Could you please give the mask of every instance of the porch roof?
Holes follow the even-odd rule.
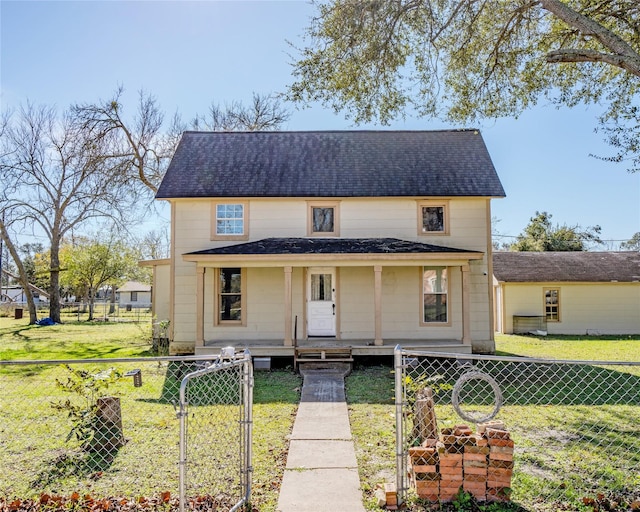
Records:
[[[365,260],[369,262],[401,261],[405,264],[424,264],[425,260],[453,260],[465,262],[474,259],[482,259],[483,252],[460,249],[391,238],[269,238],[256,241],[225,246],[183,254],[183,260],[200,262],[245,261],[265,262],[279,260],[307,262],[352,262]]]

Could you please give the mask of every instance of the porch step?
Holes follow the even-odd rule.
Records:
[[[336,347],[296,347],[294,357],[294,368],[297,368],[298,364],[303,363],[332,362],[337,362],[352,363],[353,361],[352,353],[350,348]]]

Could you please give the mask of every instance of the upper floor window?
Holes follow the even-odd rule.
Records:
[[[248,240],[247,207],[245,203],[215,203],[213,207],[212,239],[241,240]]]
[[[445,202],[437,202],[425,201],[418,204],[419,234],[426,234],[430,235],[439,234],[449,234],[448,204]]]
[[[339,236],[339,212],[338,203],[334,202],[330,203],[324,202],[310,202],[308,205],[308,236]]]
[[[448,323],[448,273],[446,267],[423,267],[423,316],[422,321],[427,324],[436,323]]]
[[[557,322],[560,321],[559,289],[544,289],[544,299],[545,313],[547,321]]]

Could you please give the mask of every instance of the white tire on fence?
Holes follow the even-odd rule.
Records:
[[[503,397],[500,389],[496,381],[489,375],[480,371],[471,371],[462,375],[456,382],[453,388],[452,395],[452,404],[454,409],[459,416],[465,420],[475,423],[479,423],[487,421],[494,418],[501,408],[503,401]],[[461,394],[464,386],[475,381],[480,381],[490,386],[494,395],[494,408],[489,414],[478,412],[465,411],[461,406]]]

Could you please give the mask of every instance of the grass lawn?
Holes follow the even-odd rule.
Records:
[[[94,358],[122,358],[151,356],[151,323],[117,322],[90,322],[71,320],[63,324],[47,326],[28,325],[28,319],[24,318],[19,320],[0,316],[0,360],[30,360],[34,359],[47,360],[81,359]]]
[[[518,392],[519,383],[531,382],[530,396],[523,396],[518,404],[505,404],[498,415],[508,426],[516,443],[517,453],[513,482],[513,499],[518,507],[501,508],[498,504],[484,510],[525,510],[529,511],[594,510],[583,505],[583,498],[597,499],[599,493],[615,492],[619,496],[633,496],[640,499],[640,474],[629,474],[614,469],[617,464],[640,468],[640,443],[638,434],[640,422],[640,381],[632,376],[640,376],[640,366],[608,366],[596,367],[586,365],[567,367],[570,382],[536,380],[530,374],[517,379],[512,389],[502,390],[505,394]],[[376,484],[395,481],[395,432],[394,377],[390,365],[356,369],[347,380],[347,397],[361,480],[365,493],[366,508],[370,511],[378,510],[373,494]],[[500,336],[497,340],[498,354],[550,359],[627,361],[640,361],[640,336],[624,337],[556,337]],[[547,388],[564,392],[571,388],[576,399],[571,405],[537,405],[537,396]],[[441,426],[463,423],[446,400],[435,408]],[[615,397],[620,390],[617,375],[625,385],[625,397],[636,396],[632,403],[622,403],[605,397]],[[415,512],[434,510],[416,497],[410,497],[408,510]],[[593,391],[599,405],[579,405]],[[480,510],[449,505],[448,510]],[[628,508],[606,508],[600,510],[632,510]],[[607,385],[613,386],[615,393],[608,393]]]
[[[61,366],[0,367],[0,493],[7,488],[26,488],[39,478],[53,478],[49,488],[62,492],[116,493],[120,489],[136,489],[150,493],[168,490],[176,481],[177,442],[175,409],[166,397],[167,363],[142,362],[119,367],[122,371],[142,366],[144,386],[134,389],[129,379],[117,383],[116,389],[122,398],[127,443],[100,477],[89,481],[86,489],[77,487],[64,471],[67,449],[63,439],[69,427],[50,403],[65,396],[55,389],[55,380],[60,377]],[[566,477],[553,480],[556,490],[574,487],[594,468],[602,468],[590,494],[595,496],[603,490],[599,483],[606,483],[610,489],[640,491],[640,475],[622,475],[610,469],[609,460],[619,456],[608,447],[625,448],[638,445],[638,403],[610,403],[599,405],[539,405],[523,402],[503,407],[498,417],[507,423],[520,450],[514,475],[514,500],[521,508],[485,507],[484,511],[515,510],[523,511],[588,510],[582,504],[583,493],[546,503],[542,498],[548,491],[548,475],[561,473]],[[0,360],[44,360],[141,357],[150,356],[150,326],[143,323],[69,321],[62,325],[46,327],[28,326],[26,321],[0,317]],[[373,495],[376,485],[395,481],[395,428],[394,377],[391,366],[356,367],[346,381],[347,400],[367,511],[379,510]],[[298,404],[301,381],[292,371],[255,372],[254,404],[253,481],[253,504],[257,511],[274,512],[288,449],[288,441]],[[497,340],[498,354],[552,359],[640,361],[640,336],[611,338],[500,336]],[[460,422],[449,404],[437,405],[438,420],[444,424]],[[600,367],[598,375],[622,371],[640,377],[640,366]],[[573,432],[582,429],[597,436],[589,442],[574,442]],[[433,510],[426,504],[412,497],[407,510],[414,512]],[[598,382],[575,383],[582,391],[597,387]],[[22,477],[2,481],[18,467]],[[9,438],[15,431],[25,431],[24,437]],[[61,425],[54,431],[49,420],[53,418]]]
[[[143,323],[70,321],[60,325],[41,327],[28,325],[28,320],[0,317],[0,360],[47,360],[121,358],[141,358],[140,362],[79,366],[93,372],[113,366],[122,373],[135,368],[142,368],[143,387],[133,388],[131,379],[123,379],[108,389],[121,398],[124,432],[127,442],[110,464],[97,465],[94,472],[78,472],[73,465],[76,444],[63,441],[70,429],[65,411],[56,411],[50,404],[71,398],[56,387],[55,380],[66,380],[65,369],[59,365],[0,366],[0,480],[0,494],[23,497],[43,490],[68,496],[73,492],[102,496],[141,494],[154,497],[166,490],[177,496],[178,424],[173,403],[167,395],[167,388],[176,389],[170,378],[169,364],[144,360],[150,354],[150,328]],[[254,424],[252,502],[259,511],[272,511],[276,509],[279,488],[286,462],[288,442],[298,404],[301,379],[291,371],[255,372],[253,420]]]
[[[572,360],[640,361],[640,336],[550,336],[545,337],[510,335],[496,335],[496,355],[514,355],[538,358]]]

